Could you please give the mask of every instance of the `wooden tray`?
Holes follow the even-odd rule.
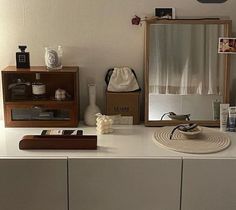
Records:
[[[95,135],[70,135],[72,136],[66,135],[25,135],[19,143],[19,149],[23,150],[32,149],[79,149],[96,150],[97,148],[97,136]]]

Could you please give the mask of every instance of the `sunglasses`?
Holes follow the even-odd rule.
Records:
[[[175,127],[172,131],[170,135],[170,141],[172,138],[174,133],[177,129],[181,131],[186,132],[190,131],[198,126],[199,125],[192,123],[188,123],[190,124],[181,124]]]
[[[168,113],[164,113],[161,118],[160,120],[163,120],[164,116],[166,116],[167,115],[170,119],[175,120],[183,120],[190,121],[190,114],[185,114],[177,115],[176,113],[172,112],[166,112]]]

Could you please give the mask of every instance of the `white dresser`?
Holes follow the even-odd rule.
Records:
[[[175,152],[164,149],[154,143],[153,134],[156,128],[140,126],[116,126],[114,134],[98,135],[98,150],[18,150],[18,144],[22,136],[26,134],[40,134],[42,129],[36,128],[0,128],[0,200],[1,210],[103,210],[223,210],[236,210],[236,204],[236,134],[229,133],[232,143],[229,148],[219,153],[204,155],[194,155]],[[85,134],[96,134],[95,128],[80,126]]]

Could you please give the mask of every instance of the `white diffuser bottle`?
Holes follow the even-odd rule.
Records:
[[[85,110],[84,117],[84,123],[89,126],[95,126],[96,124],[96,114],[101,112],[99,107],[96,104],[96,85],[94,84],[88,84],[89,96],[89,104]]]

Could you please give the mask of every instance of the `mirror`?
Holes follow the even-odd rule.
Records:
[[[152,126],[174,125],[186,122],[188,115],[191,122],[207,126],[219,126],[219,103],[229,103],[229,55],[223,54],[218,54],[218,47],[219,37],[229,37],[231,32],[231,20],[202,19],[200,20],[153,20],[146,20],[145,47],[145,126]]]

